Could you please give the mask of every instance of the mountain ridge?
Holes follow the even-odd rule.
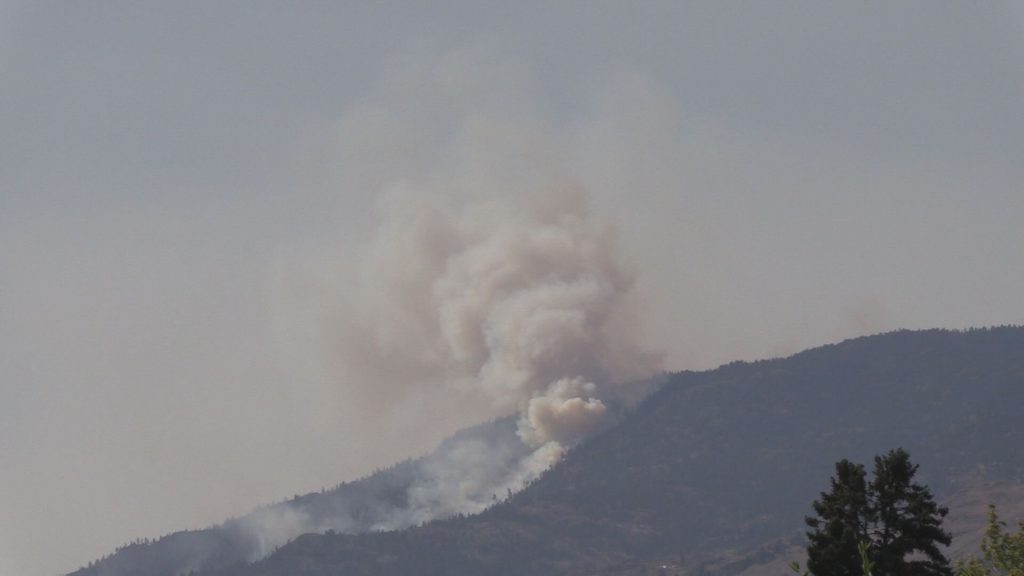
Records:
[[[507,501],[480,513],[384,533],[302,535],[256,564],[225,563],[199,573],[224,576],[278,576],[284,574],[605,574],[643,573],[656,567],[663,574],[732,574],[769,563],[792,551],[802,538],[802,517],[826,483],[834,461],[845,457],[859,462],[896,445],[906,447],[921,468],[921,479],[943,497],[985,480],[1024,485],[1024,459],[1011,446],[1024,444],[1020,427],[1013,427],[1024,403],[1024,329],[1013,326],[962,331],[897,331],[813,348],[786,358],[730,363],[713,370],[670,374],[666,384],[640,404],[630,416],[569,452],[562,462]],[[77,575],[114,574],[94,569]]]

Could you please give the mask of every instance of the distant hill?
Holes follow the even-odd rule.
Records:
[[[803,517],[826,484],[835,461],[844,458],[868,463],[873,455],[901,445],[921,467],[918,479],[932,487],[940,499],[956,498],[950,520],[959,535],[979,530],[985,518],[976,511],[989,499],[1017,499],[1024,482],[1024,329],[1008,327],[965,331],[903,331],[856,339],[810,350],[785,359],[733,363],[711,371],[675,373],[629,417],[570,452],[563,462],[514,497],[481,513],[387,532],[304,534],[256,564],[219,562],[200,573],[208,576],[361,575],[445,575],[708,574],[771,573],[800,550]],[[103,570],[117,555],[77,574],[119,574]]]
[[[438,504],[427,501],[410,501],[441,482],[438,478],[455,458],[466,459],[467,447],[488,450],[487,458],[481,458],[475,469],[479,474],[496,473],[511,465],[531,450],[517,437],[515,419],[505,418],[462,430],[446,440],[432,452],[420,458],[404,461],[355,481],[343,483],[329,490],[301,495],[288,500],[261,507],[246,515],[206,529],[181,531],[153,540],[140,540],[121,547],[112,554],[72,573],[76,576],[175,576],[202,569],[209,570],[260,559],[303,532],[326,532],[356,533],[402,528],[421,523],[421,517],[448,516],[457,510],[434,509]],[[490,503],[492,494],[468,494],[470,508],[477,508],[476,502]]]

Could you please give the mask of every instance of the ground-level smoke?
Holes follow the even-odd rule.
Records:
[[[644,388],[622,385],[658,372],[661,358],[639,345],[639,314],[631,269],[618,250],[615,230],[591,214],[585,191],[567,184],[521,195],[450,193],[429,188],[405,185],[391,189],[382,201],[380,222],[335,292],[326,348],[339,368],[337,383],[344,401],[386,422],[388,414],[430,411],[433,417],[444,418],[472,406],[482,410],[477,421],[495,420],[451,437],[427,456],[402,463],[365,479],[263,508],[210,530],[175,534],[147,547],[178,571],[209,568],[212,561],[256,561],[302,533],[328,531],[347,533],[402,529],[440,518],[479,512],[517,492],[562,458],[566,451],[611,422]],[[372,419],[361,420],[368,438],[374,434]],[[131,574],[105,562],[106,574]]]
[[[464,403],[485,407],[479,418],[500,417],[495,423],[449,438],[437,451],[402,470],[400,482],[383,493],[365,494],[361,504],[345,499],[329,513],[295,506],[279,523],[270,512],[241,527],[261,544],[254,557],[281,543],[283,533],[331,529],[342,532],[399,529],[446,516],[476,513],[516,492],[559,460],[567,450],[610,422],[640,390],[622,385],[660,370],[660,356],[638,345],[640,317],[631,268],[618,247],[615,229],[591,213],[586,192],[576,185],[553,185],[521,192],[449,191],[429,184],[391,186],[379,203],[379,222],[336,291],[328,348],[339,371],[338,378],[345,400],[374,414],[423,412],[442,419],[465,409]]]

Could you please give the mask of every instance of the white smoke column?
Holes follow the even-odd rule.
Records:
[[[659,371],[660,357],[639,347],[638,318],[632,275],[617,253],[614,229],[590,215],[585,192],[572,186],[556,186],[514,197],[507,190],[492,196],[461,194],[404,186],[389,191],[382,204],[383,217],[359,264],[341,285],[343,308],[327,322],[336,328],[335,353],[345,371],[342,392],[351,413],[367,413],[380,420],[366,432],[373,435],[395,418],[420,413],[440,420],[470,409],[477,421],[501,415],[500,419],[454,434],[432,452],[408,464],[394,477],[383,476],[348,494],[345,490],[273,504],[223,524],[218,531],[199,538],[192,552],[172,548],[168,562],[178,562],[182,572],[202,568],[220,553],[244,553],[246,561],[257,561],[302,533],[332,531],[343,533],[402,529],[438,518],[477,513],[517,492],[562,458],[566,450],[593,434],[623,405],[649,389],[618,385]],[[491,410],[479,414],[480,400]],[[326,309],[312,301],[315,311]]]
[[[403,185],[390,191],[383,204],[384,218],[365,253],[343,322],[342,357],[352,379],[371,384],[371,395],[386,405],[408,398],[444,398],[458,391],[484,396],[498,413],[519,412],[519,436],[532,447],[545,447],[543,462],[595,431],[609,411],[606,401],[621,394],[615,384],[652,374],[660,368],[660,357],[638,346],[636,301],[631,292],[634,278],[617,253],[614,229],[591,216],[585,192],[574,186],[556,186],[525,197],[458,195]]]
[[[599,399],[592,397],[596,390],[596,386],[579,378],[559,380],[553,384],[542,394],[532,397],[523,415],[520,428],[520,435],[528,444],[539,445],[548,442],[556,442],[561,445],[572,445],[583,439],[597,428],[607,413],[607,406]]]

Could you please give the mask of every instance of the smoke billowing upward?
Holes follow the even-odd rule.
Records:
[[[426,456],[385,475],[389,489],[353,497],[345,489],[323,496],[328,505],[286,501],[224,526],[240,535],[255,560],[300,533],[331,529],[343,532],[400,529],[437,518],[479,512],[522,488],[561,458],[565,451],[599,429],[648,389],[624,384],[659,371],[661,357],[639,345],[639,313],[631,271],[617,251],[615,229],[590,214],[586,192],[576,186],[551,186],[519,195],[450,193],[406,185],[390,188],[383,197],[381,219],[356,266],[339,288],[341,307],[328,321],[335,329],[331,352],[337,357],[346,401],[374,414],[435,410],[428,417],[443,418],[482,400],[487,409],[478,420],[501,415],[499,420],[455,435]]]
[[[649,375],[659,369],[660,357],[637,345],[638,312],[632,290],[633,276],[617,252],[614,229],[591,215],[584,190],[564,185],[521,197],[457,195],[403,187],[391,190],[383,203],[384,215],[354,279],[349,306],[342,318],[341,363],[352,372],[347,377],[370,386],[392,386],[386,397],[399,400],[406,395],[450,395],[456,402],[460,392],[484,397],[496,411],[519,413],[518,435],[534,449],[550,443],[565,448],[588,436],[610,412],[607,403],[623,396],[618,383]]]
[[[406,466],[403,478],[389,480],[388,496],[364,494],[356,501],[345,491],[327,496],[327,509],[286,502],[255,513],[230,526],[250,545],[250,561],[303,532],[331,529],[343,532],[399,529],[441,517],[479,512],[522,488],[561,458],[565,451],[599,429],[647,389],[623,384],[650,375],[660,369],[660,356],[639,346],[639,318],[631,271],[617,252],[614,229],[591,215],[585,191],[570,185],[528,188],[522,195],[451,193],[406,185],[389,188],[381,201],[382,217],[359,261],[339,288],[341,307],[326,321],[334,327],[330,353],[336,357],[346,402],[372,414],[428,412],[427,418],[444,418],[473,406],[485,405],[477,420],[501,415],[502,419],[455,435],[430,454]]]
[[[590,213],[586,191],[572,185],[527,186],[516,196],[506,186],[491,194],[440,191],[436,187],[391,186],[381,198],[381,217],[354,267],[345,268],[344,280],[331,286],[330,303],[316,302],[317,320],[329,328],[322,343],[341,373],[333,373],[344,405],[336,407],[340,413],[359,415],[354,424],[369,438],[403,417],[420,423],[469,412],[476,421],[494,420],[453,435],[431,453],[335,489],[267,506],[204,532],[167,536],[149,551],[178,572],[212,567],[211,562],[259,560],[300,534],[330,530],[346,533],[400,529],[453,515],[477,513],[514,494],[562,458],[566,450],[609,423],[650,388],[626,383],[650,376],[661,368],[661,357],[640,345],[639,312],[632,271],[618,251],[615,230]]]

